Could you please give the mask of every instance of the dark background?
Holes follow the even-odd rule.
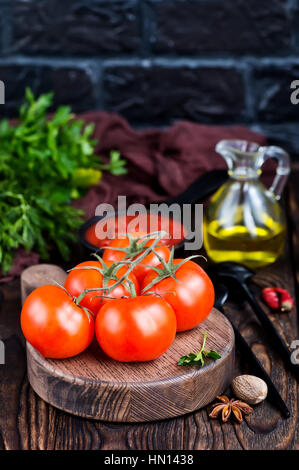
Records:
[[[76,112],[94,109],[102,109],[122,113],[134,127],[165,126],[178,119],[184,119],[207,123],[244,123],[257,130],[261,130],[289,149],[297,150],[299,146],[299,107],[290,103],[290,82],[299,78],[299,32],[298,28],[299,0],[55,0],[0,0],[0,78],[6,85],[6,104],[0,107],[1,115],[14,116],[23,96],[25,86],[30,85],[36,93],[52,90],[56,92],[56,104],[71,104]]]

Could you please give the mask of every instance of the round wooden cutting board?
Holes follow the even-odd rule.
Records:
[[[193,330],[177,334],[172,346],[158,359],[144,363],[121,363],[111,359],[104,354],[95,340],[86,351],[73,358],[61,360],[45,359],[27,342],[28,377],[31,385],[37,394],[47,402],[58,408],[79,416],[116,422],[137,422],[158,420],[177,416],[194,411],[206,405],[225,390],[233,378],[234,360],[234,333],[228,320],[214,308],[206,321]],[[215,349],[223,356],[216,361],[207,358],[204,368],[178,366],[177,362],[181,356],[200,350],[205,329],[207,333],[206,349]]]

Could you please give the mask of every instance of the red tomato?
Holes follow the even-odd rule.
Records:
[[[123,233],[130,232],[131,234],[141,232],[149,233],[155,231],[164,231],[170,235],[160,241],[161,244],[164,244],[170,247],[178,244],[185,238],[187,231],[181,223],[170,217],[162,216],[159,214],[154,214],[148,213],[141,215],[141,214],[130,216],[122,214],[119,214],[114,217],[106,217],[92,225],[85,231],[85,237],[88,242],[94,246],[103,248],[109,244],[110,240],[118,236],[119,233]],[[102,228],[102,232],[107,234],[102,238],[98,238],[96,233],[98,228]]]
[[[74,303],[69,295],[60,287],[53,285],[45,285],[34,290],[26,299],[21,312],[21,327],[24,335],[28,342],[41,353],[44,357],[55,358],[66,358],[74,356],[85,350],[92,341],[94,334],[94,321],[91,315]]]
[[[95,269],[73,269],[68,275],[65,281],[64,287],[69,292],[71,296],[77,297],[82,293],[84,289],[103,288],[103,277],[101,273]],[[86,294],[80,302],[80,305],[85,307],[92,311],[96,315],[101,307],[112,299],[107,299],[101,297],[102,291],[94,291]],[[130,292],[122,283],[110,292],[109,296],[117,298],[130,295]],[[102,264],[98,261],[86,261],[77,265],[76,268],[92,266],[91,267],[102,269]],[[133,282],[137,296],[139,292],[139,285],[134,274],[130,272],[129,279]],[[116,277],[120,278],[125,274],[128,269],[126,266],[121,266],[116,273]],[[117,281],[113,280],[109,280],[108,286],[112,285]],[[107,261],[107,266],[110,267],[113,261]]]
[[[209,314],[214,304],[214,288],[211,280],[202,268],[192,261],[188,261],[177,270],[175,274],[179,282],[170,277],[164,279],[153,286],[150,290],[162,296],[172,307],[176,315],[177,321],[177,331],[185,331],[193,328],[203,321]],[[143,289],[157,277],[157,272],[151,271],[145,278],[140,288]],[[175,265],[182,261],[180,258],[173,261]]]
[[[108,246],[104,248],[103,260],[106,262],[110,261],[111,262],[119,261],[124,259],[126,255],[126,252],[114,250],[108,248],[127,248],[130,246],[130,242],[128,238],[122,239],[116,239],[111,241]],[[141,263],[136,266],[133,271],[139,283],[141,283],[147,274],[152,269],[142,265],[146,265],[155,267],[160,265],[160,261],[158,257],[153,253],[149,253],[141,262]],[[163,260],[168,261],[170,256],[170,250],[166,245],[162,245],[159,241],[158,244],[159,246],[155,248],[155,250]],[[152,245],[155,240],[149,240],[145,246],[147,247]],[[141,253],[138,255],[132,258],[136,260],[136,257],[141,255]]]
[[[176,333],[176,320],[172,307],[159,297],[147,295],[149,296],[139,296],[126,299],[120,299],[114,300],[104,306],[97,315],[95,327],[96,335],[98,342],[106,354],[116,360],[124,362],[143,361],[147,361],[155,359],[167,350],[173,341]]]

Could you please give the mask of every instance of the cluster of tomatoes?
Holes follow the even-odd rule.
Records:
[[[194,328],[208,316],[214,304],[214,289],[211,280],[202,268],[190,259],[185,260],[173,258],[173,252],[165,245],[159,244],[159,240],[145,236],[137,237],[128,236],[124,238],[115,239],[104,249],[103,257],[81,263],[70,271],[63,286],[49,285],[39,287],[29,295],[23,306],[21,314],[21,326],[25,337],[44,357],[55,358],[65,358],[77,355],[88,347],[95,335],[100,346],[107,355],[118,361],[148,361],[156,358],[165,352],[173,342],[176,333]]]

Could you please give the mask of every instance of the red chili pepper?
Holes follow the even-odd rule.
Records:
[[[273,310],[290,311],[294,306],[294,301],[287,290],[279,287],[273,287],[269,288],[262,289],[262,295],[263,299],[268,306]]]
[[[274,310],[278,310],[279,308],[279,298],[275,290],[275,288],[264,288],[262,291],[262,295],[263,299],[268,306],[272,309]]]

